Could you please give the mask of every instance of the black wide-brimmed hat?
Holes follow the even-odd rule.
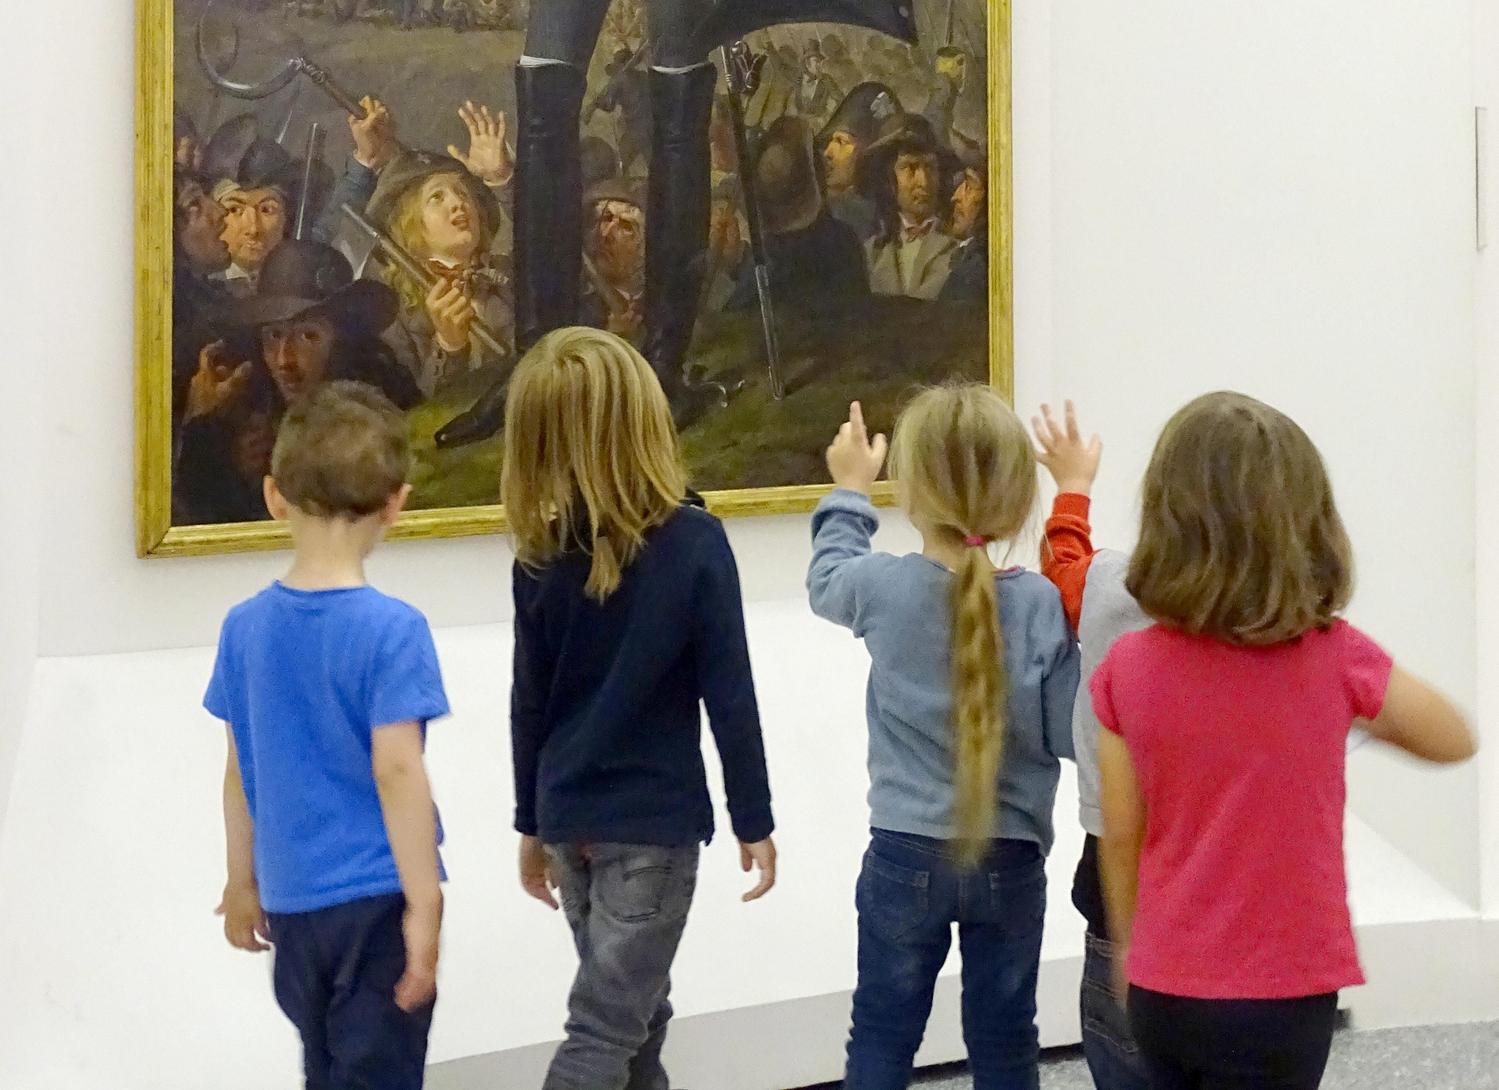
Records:
[[[307,240],[287,239],[274,248],[259,273],[256,294],[229,305],[225,316],[229,324],[244,329],[293,320],[315,311],[326,316],[340,331],[375,336],[387,328],[397,316],[399,305],[395,292],[386,284],[366,279],[354,279],[349,261],[332,246]]]
[[[306,160],[294,156],[279,144],[260,135],[256,118],[249,114],[241,114],[228,120],[218,128],[205,146],[201,172],[219,198],[235,189],[273,188],[281,192],[289,205],[300,202],[304,180],[310,180],[309,205],[315,215],[331,189],[333,181],[332,173],[325,163],[316,160],[308,172]]]
[[[773,234],[788,234],[806,229],[814,223],[823,208],[810,128],[803,118],[788,115],[777,119],[763,134],[753,157],[750,176],[768,231]]]
[[[904,114],[888,119],[877,139],[861,151],[856,164],[856,187],[867,196],[873,196],[883,186],[890,185],[891,169],[897,157],[902,154],[933,155],[937,157],[939,178],[950,178],[960,165],[960,160],[954,151],[939,142],[929,121],[919,115]]]
[[[891,118],[901,115],[904,111],[894,91],[883,83],[869,81],[857,85],[848,92],[827,123],[816,136],[815,145],[819,148],[825,147],[835,134],[841,131],[849,133],[861,146],[867,146],[879,137],[882,126]]]
[[[401,198],[414,187],[436,175],[452,173],[458,176],[482,211],[491,232],[497,231],[501,221],[501,206],[494,192],[459,161],[447,155],[428,151],[413,151],[408,149],[400,152],[381,172],[379,181],[366,209],[368,219],[387,231]]]

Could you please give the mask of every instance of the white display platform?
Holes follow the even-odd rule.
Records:
[[[296,1084],[297,1045],[270,997],[270,961],[229,950],[211,913],[222,878],[219,791],[223,733],[197,706],[213,655],[211,649],[41,661],[0,855],[0,1086],[32,1090],[259,1090]],[[729,839],[710,847],[676,977],[678,1024],[669,1048],[680,1084],[727,1090],[774,1090],[837,1078],[854,969],[853,885],[866,835],[862,648],[849,635],[812,619],[800,601],[750,607],[751,651],[760,685],[783,859],[780,887],[758,906],[737,901],[746,884]],[[451,874],[441,999],[432,1041],[435,1090],[535,1085],[560,1026],[574,957],[563,920],[523,896],[515,883],[506,708],[510,668],[507,626],[440,631],[437,641],[456,715],[432,729],[430,764],[449,835],[446,857]],[[1355,1018],[1370,1024],[1402,1021],[1415,999],[1454,1017],[1476,1017],[1485,986],[1467,941],[1426,942],[1432,926],[1477,928],[1473,912],[1366,827],[1352,821],[1349,836],[1354,897],[1375,987],[1349,995]],[[1059,797],[1041,997],[1043,1038],[1048,1045],[1075,1042],[1081,923],[1066,898],[1081,841],[1070,772]],[[961,1057],[954,981],[943,984],[923,1063]],[[1424,973],[1442,982],[1439,996],[1422,982]]]

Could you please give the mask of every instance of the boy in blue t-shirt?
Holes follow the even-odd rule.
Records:
[[[449,712],[431,634],[422,613],[367,586],[362,563],[397,517],[409,493],[407,432],[401,416],[382,395],[361,383],[338,382],[319,388],[284,414],[265,490],[268,510],[290,527],[296,554],[287,576],[231,611],[223,626],[215,669],[204,703],[230,729],[224,795],[228,877],[220,910],[230,944],[252,952],[275,946],[274,985],[277,1001],[303,1037],[306,1086],[409,1090],[421,1087],[433,1006],[442,908],[441,830],[423,763],[426,723]]]

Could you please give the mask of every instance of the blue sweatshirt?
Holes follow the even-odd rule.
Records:
[[[898,556],[871,552],[871,537],[879,525],[876,510],[863,494],[840,489],[824,499],[813,515],[814,555],[807,580],[813,612],[853,631],[865,643],[873,661],[867,687],[871,823],[875,828],[942,839],[952,839],[955,757],[951,671],[951,571],[921,555]],[[1073,758],[1072,706],[1078,682],[1078,654],[1055,586],[1038,574],[1018,569],[995,573],[1008,679],[1008,703],[1004,757],[998,785],[999,817],[993,836],[1032,841],[1048,852],[1053,842],[1053,812],[1061,758]]]
[[[745,631],[737,567],[721,523],[699,507],[685,505],[649,535],[645,547],[624,572],[620,587],[602,604],[584,594],[592,557],[575,549],[538,572],[514,566],[515,634],[512,724],[517,830],[550,843],[618,843],[681,846],[711,840],[714,823],[701,748],[700,700],[705,704],[723,767],[729,812],[736,837],[750,843],[766,839],[773,829],[767,773]]]

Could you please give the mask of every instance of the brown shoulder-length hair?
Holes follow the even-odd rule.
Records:
[[[1259,401],[1238,393],[1218,392],[1195,399],[1172,417],[1159,438],[1143,483],[1141,533],[1128,570],[1127,588],[1149,616],[1183,631],[1246,646],[1265,646],[1294,639],[1308,631],[1327,627],[1346,606],[1353,590],[1353,554],[1321,456],[1305,432],[1287,416]]]
[[[686,498],[686,474],[669,405],[653,370],[635,349],[615,334],[587,327],[571,327],[546,334],[519,363],[511,379],[507,402],[501,492],[518,562],[530,569],[545,568],[574,546],[592,556],[585,593],[601,603],[619,587],[623,573],[644,546],[647,532],[667,521]]]

